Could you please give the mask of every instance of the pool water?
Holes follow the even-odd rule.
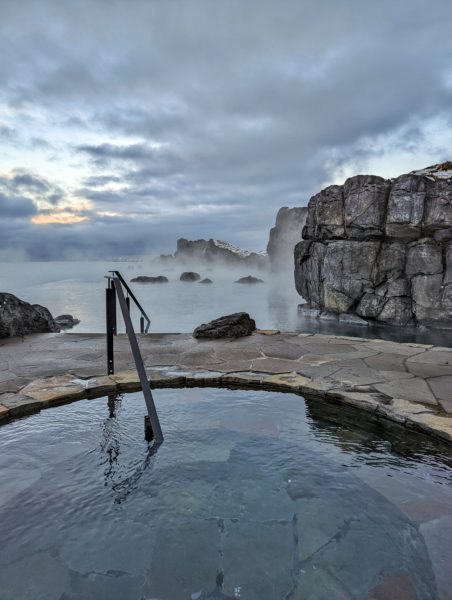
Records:
[[[0,427],[0,600],[193,600],[229,598],[248,600],[350,600],[415,600],[452,598],[452,491],[450,455],[447,449],[396,427],[389,431],[359,420],[358,412],[307,401],[293,394],[215,389],[156,390],[154,394],[166,441],[157,449],[145,442],[143,428],[145,408],[141,394],[82,401],[57,407]]]

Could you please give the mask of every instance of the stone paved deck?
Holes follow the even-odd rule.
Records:
[[[138,337],[151,385],[155,387],[172,387],[188,385],[220,385],[272,389],[297,393],[323,401],[339,402],[372,413],[383,422],[388,419],[427,433],[452,443],[452,349],[418,344],[401,344],[384,340],[310,334],[266,332],[235,340],[200,341],[193,339],[190,334],[149,334]],[[115,376],[105,376],[105,336],[98,334],[36,334],[22,339],[3,340],[0,344],[0,422],[54,405],[83,398],[140,389],[126,337],[120,334],[115,340]]]

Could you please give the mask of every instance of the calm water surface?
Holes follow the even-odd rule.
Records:
[[[297,294],[291,273],[273,280],[268,274],[253,273],[266,281],[262,284],[254,285],[233,284],[239,277],[249,275],[249,271],[228,272],[194,267],[203,276],[214,280],[213,285],[202,285],[198,283],[184,283],[179,281],[181,268],[156,270],[149,262],[32,262],[0,263],[0,290],[12,293],[29,302],[41,304],[49,308],[53,315],[71,313],[82,321],[72,332],[105,332],[105,310],[104,306],[105,274],[112,269],[118,269],[128,281],[138,275],[166,275],[170,281],[166,284],[130,284],[152,320],[151,331],[162,332],[190,332],[198,325],[225,314],[245,310],[255,319],[258,327],[293,331],[316,332],[364,337],[373,337],[405,342],[429,343],[445,346],[452,346],[452,339],[449,333],[404,328],[345,326],[332,323],[300,318],[297,312],[297,305],[304,300]],[[138,329],[139,315],[132,309],[132,314]]]
[[[155,396],[166,440],[157,452],[143,440],[144,401],[140,394],[85,401],[45,411],[0,427],[0,600],[190,600],[211,598],[334,600],[364,599],[447,600],[452,588],[452,496],[450,457],[446,449],[419,437],[402,436],[397,428],[386,433],[369,424],[360,426],[356,413],[313,403],[291,394],[204,389],[155,390]]]

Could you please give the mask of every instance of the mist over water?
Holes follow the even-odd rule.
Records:
[[[190,332],[200,324],[229,313],[241,311],[247,312],[255,319],[258,328],[380,338],[404,342],[430,343],[445,346],[451,346],[450,334],[439,331],[424,331],[407,328],[346,326],[329,322],[300,318],[296,307],[303,301],[294,288],[293,273],[289,271],[275,275],[246,267],[238,268],[211,266],[196,264],[157,266],[148,260],[130,262],[114,261],[0,262],[0,291],[11,293],[28,302],[46,306],[54,316],[65,313],[70,313],[82,322],[70,331],[82,333],[105,333],[105,289],[108,281],[103,277],[111,270],[118,270],[127,281],[151,319],[151,332]],[[213,284],[181,282],[179,278],[181,273],[189,270],[197,271],[201,277],[212,278]],[[130,283],[131,279],[141,275],[151,276],[164,275],[169,279],[169,283],[159,284]],[[238,278],[253,274],[265,283],[248,285],[234,283]],[[132,319],[139,330],[139,314],[132,306]]]
[[[255,319],[258,327],[292,330],[300,326],[296,308],[300,298],[296,292],[290,273],[276,283],[267,273],[239,269],[216,268],[192,264],[179,267],[155,268],[149,261],[135,262],[44,262],[0,263],[0,289],[14,294],[25,301],[45,305],[54,316],[64,313],[70,313],[80,319],[81,323],[71,331],[84,332],[105,332],[105,289],[108,281],[104,277],[111,270],[119,270],[126,280],[151,319],[151,332],[190,332],[199,324],[232,312],[247,311]],[[181,282],[178,277],[184,271],[193,270],[213,280],[213,284],[201,284],[197,282]],[[141,275],[165,275],[170,282],[162,284],[130,283],[131,279]],[[239,278],[251,274],[264,280],[263,284],[245,285],[233,283]],[[131,315],[138,328],[139,316],[133,306]]]

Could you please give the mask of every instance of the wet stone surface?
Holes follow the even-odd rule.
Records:
[[[153,387],[173,385],[240,385],[266,388],[268,378],[287,373],[296,373],[306,379],[299,385],[272,381],[271,388],[294,391],[323,400],[332,400],[351,405],[373,414],[375,401],[391,407],[377,411],[383,421],[392,420],[452,442],[452,353],[451,349],[418,344],[402,344],[383,340],[314,334],[283,333],[275,331],[263,331],[238,339],[198,340],[187,334],[147,334],[138,336],[145,367],[153,376]],[[114,392],[118,386],[106,379],[105,337],[99,334],[66,334],[29,335],[22,343],[14,339],[0,341],[0,404],[6,408],[0,410],[0,422],[58,403]],[[115,339],[115,377],[125,377],[134,367],[127,339],[119,334]],[[130,389],[136,389],[138,380],[124,384]],[[232,383],[230,373],[239,374]],[[400,401],[404,401],[403,410],[399,411]],[[180,371],[187,374],[181,380]],[[211,370],[217,375],[207,375]],[[373,401],[367,401],[370,393]]]

